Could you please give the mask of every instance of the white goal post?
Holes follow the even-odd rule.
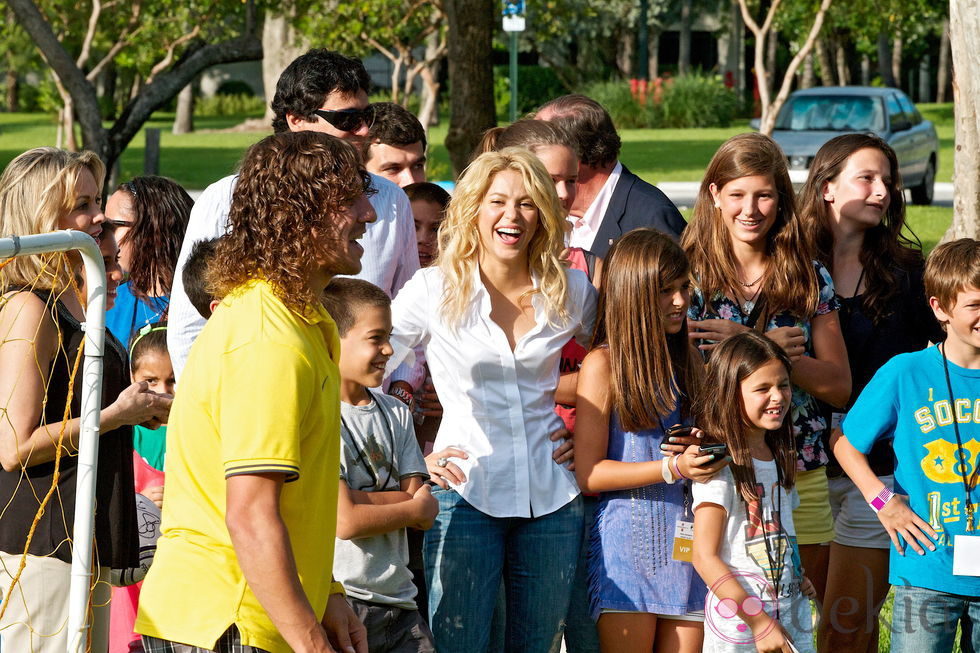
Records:
[[[42,234],[0,238],[0,260],[28,254],[38,254],[76,250],[80,253],[84,264],[86,278],[87,302],[83,327],[85,335],[82,391],[81,396],[81,423],[78,452],[76,500],[72,540],[72,559],[69,597],[67,653],[82,653],[86,650],[90,626],[87,621],[91,589],[93,557],[95,493],[99,440],[105,334],[106,288],[106,275],[101,253],[95,239],[80,231],[66,230]]]

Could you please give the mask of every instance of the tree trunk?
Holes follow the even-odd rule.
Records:
[[[931,97],[930,77],[930,72],[931,56],[926,52],[920,61],[918,72],[918,85],[916,101],[923,103],[928,102]]]
[[[392,65],[392,70],[390,78],[390,82],[391,86],[390,93],[391,102],[395,103],[399,103],[400,91],[400,83],[402,62],[402,58],[400,56],[389,60]]]
[[[966,237],[977,238],[980,234],[980,159],[975,155],[980,149],[980,14],[976,11],[975,0],[950,0],[950,39],[953,63],[953,94],[955,123],[954,182],[954,203],[952,223],[943,240]]]
[[[419,71],[414,65],[411,65],[406,68],[405,80],[403,86],[403,90],[402,94],[403,98],[402,102],[403,106],[408,106],[409,101],[415,90],[415,81]]]
[[[427,37],[426,44],[425,60],[429,63],[421,68],[420,75],[423,83],[422,98],[419,115],[420,120],[427,131],[430,126],[438,125],[440,120],[438,103],[440,86],[439,81],[440,71],[444,54],[437,56],[441,45],[441,30],[435,30]]]
[[[264,54],[262,61],[262,74],[266,111],[263,120],[270,123],[274,116],[271,106],[278,79],[288,65],[309,48],[309,43],[293,26],[295,19],[295,8],[291,2],[283,2],[279,8],[281,13],[266,12],[262,33],[262,46]]]
[[[949,19],[945,18],[943,24],[943,29],[940,44],[938,69],[937,74],[937,84],[936,103],[946,103],[947,91],[949,84],[950,62],[950,28]]]
[[[887,34],[883,32],[878,35],[877,46],[879,75],[883,84],[888,87],[897,87],[892,62],[892,48]]]
[[[763,134],[771,136],[778,113],[790,93],[796,72],[804,59],[811,52],[818,35],[822,28],[825,16],[833,0],[822,0],[819,8],[809,29],[805,42],[791,60],[782,76],[782,81],[774,100],[768,90],[768,78],[771,72],[766,70],[766,64],[764,55],[767,34],[770,32],[775,13],[776,4],[772,5],[761,28],[752,17],[748,8],[747,0],[738,0],[743,19],[755,37],[755,49],[754,59],[762,109],[759,130]]]
[[[185,134],[194,132],[193,116],[194,112],[194,101],[193,84],[189,82],[180,92],[177,97],[177,107],[175,119],[172,129],[172,134]]]
[[[838,82],[841,85],[846,85],[850,84],[850,72],[846,50],[843,42],[839,41],[836,44],[836,62]]]
[[[8,68],[6,72],[6,91],[5,104],[7,112],[15,112],[19,111],[19,78],[16,70],[12,68]]]
[[[691,40],[692,8],[693,0],[682,0],[681,8],[680,21],[678,62],[678,75],[687,75],[690,71],[691,47]]]
[[[833,72],[833,65],[826,39],[818,39],[815,45],[817,58],[819,65],[819,72],[822,86],[834,86],[835,82]]]
[[[862,85],[866,86],[870,85],[871,73],[871,62],[867,54],[861,56],[861,81]]]
[[[438,63],[430,65],[424,66],[419,73],[423,83],[422,96],[419,114],[418,117],[427,133],[430,126],[439,125],[438,100],[440,85],[437,80],[437,72],[433,69],[438,67]]]
[[[493,75],[491,58],[486,54],[491,51],[493,36],[497,28],[497,4],[492,0],[447,0],[445,4],[447,17],[449,77],[452,90],[450,97],[450,125],[445,142],[457,175],[465,168],[484,131],[496,124],[495,107],[493,93]]]
[[[903,40],[901,36],[896,36],[892,42],[891,64],[892,66],[892,75],[896,83],[896,87],[902,88],[902,64]],[[912,89],[908,89],[910,93]]]
[[[730,18],[730,28],[727,61],[727,67],[730,74],[735,91],[740,99],[744,97],[744,35],[745,29],[740,10],[736,3],[732,3]]]
[[[768,90],[770,97],[773,94],[775,81],[777,62],[778,40],[778,32],[774,27],[769,36],[767,44],[766,63]]]
[[[659,29],[652,29],[649,35],[648,58],[648,71],[650,80],[655,80],[660,76],[659,69],[659,46],[661,33]]]
[[[629,30],[623,30],[619,36],[619,42],[616,55],[616,66],[621,75],[628,79],[634,76],[634,67],[633,62],[635,54],[636,34]]]
[[[117,88],[118,74],[116,66],[112,62],[105,67],[102,76],[102,96],[108,103],[106,119],[113,120],[116,118],[118,105],[116,96]]]
[[[804,60],[802,76],[800,82],[800,88],[805,89],[812,88],[815,84],[814,57],[814,53],[811,52]]]

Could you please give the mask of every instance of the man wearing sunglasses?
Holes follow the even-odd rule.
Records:
[[[275,132],[318,131],[362,146],[376,118],[368,100],[370,79],[361,61],[325,49],[313,49],[294,60],[280,76],[271,106],[274,113],[272,125]],[[369,198],[377,217],[359,241],[364,249],[361,272],[356,277],[374,283],[393,297],[419,267],[413,219],[408,199],[396,184],[372,173],[372,185],[377,192]],[[205,323],[187,297],[182,284],[182,269],[195,242],[223,236],[237,175],[232,175],[210,185],[195,203],[179,255],[169,310],[168,345],[175,373],[179,377],[192,344]]]

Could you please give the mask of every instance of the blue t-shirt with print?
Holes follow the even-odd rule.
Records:
[[[966,534],[964,472],[969,476],[980,462],[980,370],[967,369],[948,363],[953,400],[948,392],[941,353],[937,346],[922,351],[895,356],[878,371],[858,398],[842,423],[842,429],[851,444],[866,455],[878,439],[894,437],[893,447],[897,463],[895,471],[895,492],[908,495],[911,508],[939,534],[936,552],[928,550],[921,556],[907,546],[904,557],[891,548],[889,583],[969,596],[980,596],[980,577],[954,576],[952,571],[954,535]],[[958,448],[953,419],[958,423],[963,449]],[[971,492],[974,505],[980,504],[979,488]]]

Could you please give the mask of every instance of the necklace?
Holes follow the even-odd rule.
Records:
[[[755,280],[750,283],[746,283],[739,280],[740,285],[746,288],[750,288],[754,286],[760,282],[766,273],[764,272],[758,276]]]
[[[759,286],[751,296],[747,296],[743,293],[739,293],[744,301],[741,306],[743,314],[749,315],[756,305],[756,301],[760,294],[763,286]],[[753,284],[758,282],[760,280],[756,280]]]

